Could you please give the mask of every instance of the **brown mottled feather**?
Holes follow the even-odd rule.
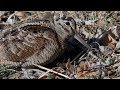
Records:
[[[58,43],[56,42],[57,40],[56,35],[52,30],[52,29],[42,26],[36,25],[37,26],[33,25],[34,26],[30,25],[32,26],[26,26],[22,28],[21,27],[21,31],[16,30],[14,31],[10,31],[13,32],[5,36],[6,38],[6,43],[2,43],[4,44],[4,49],[0,52],[5,52],[3,57],[6,56],[5,59],[13,62],[26,62],[28,61],[29,63],[29,57],[33,57],[35,59],[31,61],[34,62],[35,60],[35,64],[37,62],[39,64],[45,63],[46,62],[50,60],[48,59],[54,59],[49,57],[51,57],[52,54],[55,55],[54,53],[59,52],[59,50],[54,51],[54,50],[58,48],[60,49]],[[49,55],[45,55],[45,53],[41,52],[48,46],[50,45],[53,44],[53,46],[51,46],[51,50],[53,50],[53,51],[49,51],[49,49],[47,50],[51,53],[47,53],[47,51],[44,51],[44,52]],[[17,37],[18,35],[22,37],[23,39],[19,40],[21,39]],[[23,29],[26,32],[22,33]],[[24,34],[26,34],[24,38],[23,37]],[[12,39],[10,39],[11,36]],[[29,65],[31,63],[30,61]],[[39,61],[38,59],[39,56]],[[7,38],[8,36],[9,38]],[[58,56],[57,54],[56,56]],[[48,56],[49,58],[47,58]],[[55,47],[56,46],[58,47]],[[41,60],[42,59],[44,60]]]
[[[64,52],[64,43],[68,37],[74,34],[75,25],[74,21],[73,23],[71,22],[69,26],[65,24],[65,22],[69,22],[67,20],[64,22],[64,20],[63,20],[59,22],[59,20],[54,22],[55,24],[48,20],[29,20],[29,22],[26,21],[22,23],[15,27],[8,30],[7,29],[2,31],[0,34],[0,47],[2,47],[0,50],[0,62],[4,62],[4,64],[11,64],[17,66],[18,64],[18,66],[22,64],[23,68],[24,66],[28,66],[34,64],[39,64],[44,65],[54,60]]]

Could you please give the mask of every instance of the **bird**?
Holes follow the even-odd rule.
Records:
[[[1,64],[5,64],[5,65],[9,64],[12,66],[20,66],[24,67],[29,66],[34,64],[45,65],[53,61],[64,52],[65,48],[64,47],[65,43],[68,39],[70,37],[74,35],[75,34],[76,24],[73,18],[71,17],[66,17],[64,20],[62,17],[58,17],[60,18],[56,21],[56,20],[51,21],[53,20],[42,19],[42,20],[38,18],[23,22],[15,27],[1,31],[0,36],[0,62],[3,62]]]

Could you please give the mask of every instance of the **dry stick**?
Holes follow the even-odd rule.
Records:
[[[79,59],[79,62],[83,60],[84,58],[83,57],[89,52],[85,52]],[[83,58],[83,59],[82,60],[82,58]]]
[[[51,71],[48,71],[46,72],[37,79],[40,79],[49,73]]]
[[[77,60],[85,51],[86,50],[88,49],[85,49],[77,55],[70,63],[73,63],[73,61]]]
[[[90,44],[88,44],[82,39],[78,33],[74,36],[75,38],[76,39],[82,44],[89,50],[93,50],[92,49],[89,45]],[[100,57],[96,56],[99,58],[103,60],[103,58],[99,56]]]
[[[89,50],[91,51],[92,50],[90,46],[88,45],[90,44],[88,44],[82,39],[78,33],[74,36],[75,38],[76,39],[82,44]],[[79,60],[81,60],[87,52],[81,56]],[[103,58],[96,56],[101,59]]]
[[[75,39],[76,39],[87,48],[87,49],[84,49],[84,51],[88,49],[91,50],[91,47],[88,45],[90,44],[88,44],[82,39],[78,33],[76,33],[75,37],[74,35]],[[82,54],[80,53],[74,60],[80,56]],[[82,58],[86,53],[81,56]]]
[[[88,49],[91,50],[91,48],[85,41],[85,39],[84,41],[78,33],[76,33],[74,37],[74,38],[80,42],[82,44]]]
[[[48,71],[56,74],[66,78],[68,79],[72,79],[71,78],[65,75],[52,70],[53,69],[49,69],[40,65],[34,64],[33,65],[35,66]]]

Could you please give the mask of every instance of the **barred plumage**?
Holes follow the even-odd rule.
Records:
[[[31,20],[30,22],[26,22],[22,24],[19,26],[15,27],[12,29],[4,31],[4,29],[2,33],[1,34],[1,40],[0,45],[2,48],[0,51],[0,61],[3,61],[5,65],[6,64],[19,65],[21,64],[23,67],[28,66],[34,64],[39,64],[44,65],[54,60],[61,54],[64,52],[64,42],[67,38],[69,36],[74,34],[73,28],[62,24],[61,23],[64,23],[65,20],[59,22],[59,20],[53,22],[57,24],[54,24],[50,22],[52,21],[46,20],[38,20],[34,19],[36,20]],[[68,21],[71,23],[73,22]],[[60,26],[63,25],[62,27]],[[62,37],[63,36],[65,37]]]

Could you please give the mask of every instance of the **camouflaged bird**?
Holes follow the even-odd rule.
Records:
[[[52,20],[42,19],[37,18],[37,19],[28,20],[17,26],[13,28],[3,30],[0,34],[0,63],[3,64],[9,64],[15,66],[23,65],[21,66],[23,67],[28,66],[33,64],[37,64],[44,65],[49,63],[56,59],[57,57],[63,53],[65,48],[64,47],[65,43],[70,36],[74,35],[76,26],[75,23],[74,19],[70,17],[58,17],[60,18],[52,17],[54,18],[52,22]]]

